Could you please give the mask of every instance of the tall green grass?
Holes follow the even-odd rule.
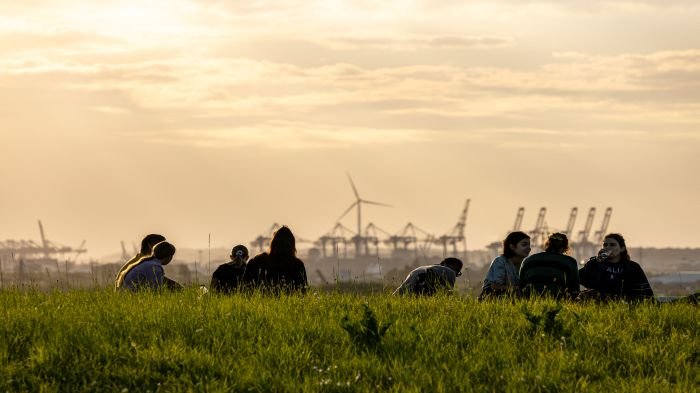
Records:
[[[437,391],[555,392],[564,391],[653,391],[698,392],[700,356],[698,309],[693,305],[675,304],[630,306],[625,304],[593,305],[564,304],[558,312],[552,301],[478,303],[471,298],[443,296],[432,298],[399,298],[381,294],[367,296],[333,293],[312,293],[305,296],[264,297],[259,295],[203,296],[194,288],[180,293],[142,294],[115,293],[109,290],[42,293],[7,290],[0,293],[0,391],[115,391],[119,392],[192,391],[223,392],[235,391],[276,392],[319,391]],[[394,321],[381,337],[364,337],[369,317],[381,325]]]

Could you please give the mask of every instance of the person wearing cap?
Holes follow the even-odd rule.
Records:
[[[173,280],[166,277],[163,267],[169,264],[172,260],[176,251],[175,246],[166,241],[162,241],[154,246],[152,255],[141,260],[137,265],[130,268],[126,273],[122,284],[118,289],[127,290],[134,292],[145,289],[156,290],[166,288],[174,290],[183,288],[180,284]]]
[[[410,272],[402,284],[394,291],[393,295],[403,295],[407,294],[420,295],[434,295],[440,291],[449,291],[453,289],[457,277],[461,276],[461,270],[463,265],[462,261],[456,258],[446,258],[440,264],[434,265],[428,265],[419,267]]]
[[[211,290],[218,293],[229,294],[238,289],[242,283],[242,279],[246,268],[246,263],[249,257],[248,249],[242,245],[236,245],[232,250],[230,257],[230,261],[219,266],[215,271],[212,276],[210,287]]]

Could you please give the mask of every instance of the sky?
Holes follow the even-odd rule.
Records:
[[[392,1],[345,1],[101,0],[0,0],[0,228],[0,239],[39,239],[36,220],[41,219],[50,240],[77,247],[83,239],[91,257],[120,252],[120,240],[130,244],[149,232],[163,233],[177,246],[203,249],[246,243],[275,223],[288,224],[300,239],[314,240],[329,230],[354,199],[346,174],[351,173],[361,197],[394,207],[366,206],[362,218],[393,234],[409,222],[438,236],[455,226],[466,199],[471,199],[466,231],[470,250],[501,239],[512,228],[518,206],[526,207],[523,229],[533,229],[539,207],[547,207],[546,223],[551,230],[564,229],[572,206],[580,209],[575,231],[581,230],[588,208],[598,208],[593,230],[599,227],[605,207],[614,208],[609,230],[624,233],[630,246],[700,247],[697,227],[700,216],[700,7],[698,1],[606,0]],[[351,213],[341,223],[353,229],[357,224]]]

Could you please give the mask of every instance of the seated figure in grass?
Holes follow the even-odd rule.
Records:
[[[163,267],[171,262],[174,256],[176,250],[173,244],[163,241],[154,246],[152,255],[144,258],[137,264],[129,269],[126,273],[122,285],[118,288],[126,290],[135,291],[143,289],[159,290],[157,289],[167,288],[172,290],[181,289],[181,285],[175,281],[166,277],[164,271]]]
[[[520,289],[523,296],[528,297],[535,295],[546,295],[558,298],[574,298],[578,295],[579,287],[578,267],[575,259],[565,254],[569,249],[569,245],[567,235],[560,233],[551,234],[545,244],[545,251],[527,257],[522,263],[519,271]]]
[[[454,288],[456,277],[461,276],[461,270],[463,265],[462,261],[456,258],[446,258],[440,264],[434,265],[428,265],[419,267],[410,272],[404,281],[393,293],[395,295],[434,295],[441,291],[445,292],[450,291]]]
[[[167,239],[159,234],[149,234],[142,239],[141,244],[141,250],[121,267],[115,278],[115,290],[118,290],[123,284],[127,272],[140,263],[142,260],[151,256],[155,245]]]
[[[211,291],[218,293],[229,294],[235,291],[241,287],[243,277],[246,267],[246,263],[249,257],[247,248],[242,245],[236,245],[232,250],[230,257],[230,261],[219,266],[215,271],[212,276],[210,287]]]
[[[277,294],[282,293],[305,292],[308,285],[306,272],[304,264],[296,255],[295,237],[292,232],[287,226],[283,226],[275,232],[270,244],[270,250],[255,257],[247,264],[243,278],[243,282],[246,287],[259,289]]]
[[[503,253],[493,260],[488,270],[482,286],[482,291],[479,297],[480,300],[491,297],[512,296],[518,296],[520,287],[519,280],[519,269],[522,262],[529,254],[531,250],[530,238],[526,233],[519,231],[509,233],[503,242]]]
[[[612,233],[605,236],[603,246],[597,256],[591,258],[579,271],[580,283],[590,290],[582,292],[579,298],[583,300],[592,298],[601,300],[616,299],[621,299],[629,301],[649,299],[653,299],[653,291],[643,270],[639,264],[631,260],[627,250],[625,240],[621,234]]]

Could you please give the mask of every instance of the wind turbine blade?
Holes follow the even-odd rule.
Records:
[[[349,180],[354,193],[358,201],[359,200],[361,199],[358,192],[350,175],[347,171],[346,173]]]
[[[354,202],[354,203],[350,205],[348,209],[336,220],[338,222],[352,210],[358,203],[359,202]]]
[[[394,206],[386,204],[377,202],[370,201],[364,200],[360,200],[361,203],[365,203],[371,205],[375,205],[387,207],[393,207]]]

